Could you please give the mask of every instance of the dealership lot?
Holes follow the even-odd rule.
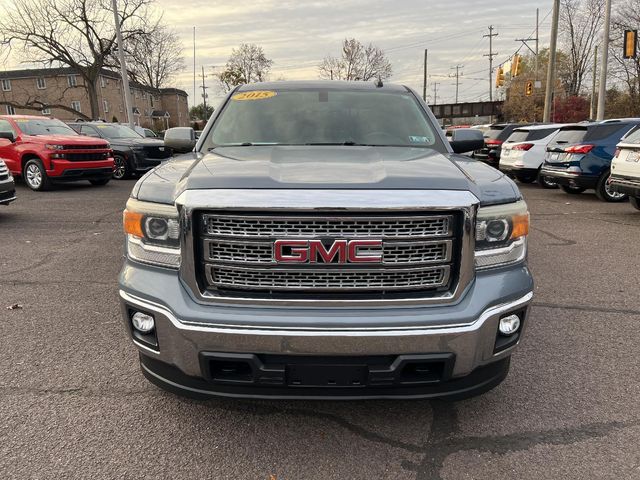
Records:
[[[486,395],[458,403],[416,401],[320,402],[221,400],[193,402],[159,391],[140,375],[136,354],[120,323],[116,281],[122,254],[121,213],[133,182],[124,180],[99,188],[78,184],[60,187],[49,193],[34,193],[19,184],[17,202],[0,210],[0,466],[1,478],[87,478],[361,479],[640,478],[640,379],[640,304],[638,300],[638,273],[640,213],[627,204],[606,204],[590,193],[574,196],[526,185],[521,187],[531,209],[530,264],[538,284],[525,342],[515,354],[510,375],[502,385]]]

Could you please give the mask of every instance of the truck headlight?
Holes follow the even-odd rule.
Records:
[[[526,203],[522,200],[514,203],[479,208],[476,225],[476,244],[475,259],[476,269],[483,269],[516,263],[525,259],[527,250],[526,239],[529,232],[529,214]]]
[[[173,206],[129,199],[123,214],[124,231],[127,235],[127,254],[130,259],[140,262],[170,268],[179,268],[181,259],[180,232],[177,208]]]

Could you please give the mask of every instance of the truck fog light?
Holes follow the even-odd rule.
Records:
[[[508,336],[513,334],[519,330],[521,322],[519,317],[515,313],[507,316],[500,319],[499,326],[499,330],[501,334]]]
[[[132,323],[134,328],[140,332],[146,334],[152,331],[155,326],[155,322],[153,317],[147,314],[140,312],[135,312],[132,317]]]

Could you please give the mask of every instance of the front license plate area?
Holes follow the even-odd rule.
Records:
[[[350,365],[346,364],[326,365],[303,364],[301,365],[287,365],[286,372],[287,385],[293,387],[361,387],[366,386],[369,372],[369,368],[365,365]]]

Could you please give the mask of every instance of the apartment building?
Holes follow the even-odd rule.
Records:
[[[70,68],[47,68],[6,71],[0,72],[0,114],[42,114],[65,121],[73,121],[83,117],[77,113],[91,117],[90,100],[82,77]],[[176,88],[155,89],[130,81],[130,88],[133,107],[133,120],[136,125],[159,130],[177,126],[189,126],[188,94],[184,91]],[[122,82],[119,73],[104,69],[101,73],[97,86],[100,114],[98,118],[107,121],[128,122],[124,101]],[[40,112],[31,108],[20,108],[35,104],[42,102],[46,106]],[[57,107],[57,105],[67,107],[74,110],[78,113]],[[16,105],[2,104],[3,100]]]

